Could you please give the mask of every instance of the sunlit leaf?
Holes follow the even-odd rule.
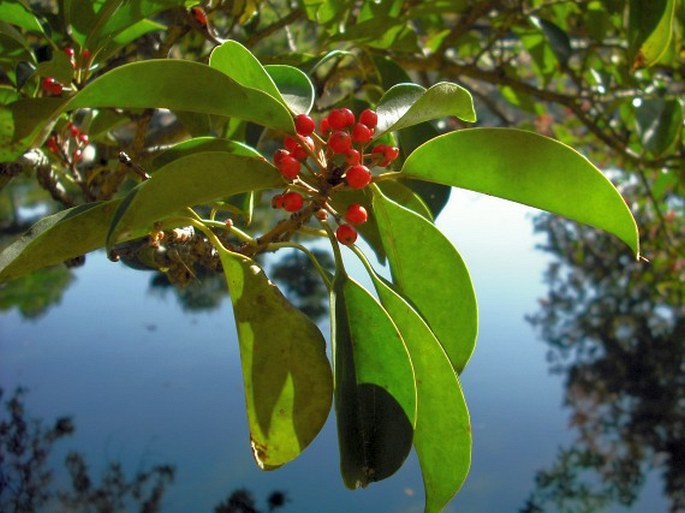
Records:
[[[128,193],[114,217],[108,239],[108,246],[118,241],[134,238],[150,231],[156,222],[182,211],[183,208],[223,199],[236,194],[262,189],[283,186],[283,179],[276,169],[264,159],[241,156],[223,151],[211,151],[190,154],[172,161],[157,170],[150,179],[140,184]]]
[[[342,475],[345,485],[350,488],[364,487],[373,482],[387,478],[400,468],[411,448],[416,408],[416,391],[413,371],[407,350],[386,310],[364,289],[338,269],[331,298],[331,325],[334,355],[335,401]]]
[[[260,90],[270,95],[274,98],[284,103],[280,93],[273,80],[255,56],[245,47],[237,41],[229,40],[214,48],[211,53],[209,63],[211,67],[220,71],[243,86]]]
[[[559,26],[548,20],[531,15],[530,20],[544,35],[551,47],[559,62],[562,66],[566,66],[572,54],[572,50],[570,40],[567,34]]]
[[[329,414],[333,390],[331,368],[325,352],[325,339],[312,320],[289,303],[256,263],[245,256],[220,249],[220,256],[233,306],[239,342],[248,420],[253,454],[260,469],[271,470],[289,462],[300,454],[319,433]]]
[[[0,253],[0,283],[41,268],[62,263],[67,260],[87,253],[105,245],[108,225],[121,200],[113,200],[108,202],[92,203],[68,209],[41,219],[16,241]]]
[[[64,107],[64,110],[101,107],[134,108],[156,107],[234,117],[253,122],[266,127],[292,132],[294,127],[291,115],[283,104],[264,92],[244,87],[221,72],[203,64],[187,61],[164,59],[130,63],[116,68],[93,81],[71,98]],[[197,83],[204,84],[198,90]]]
[[[674,99],[668,100],[656,98],[642,100],[639,106],[635,108],[635,120],[638,135],[644,148],[657,155],[663,154],[678,138],[682,129],[683,121],[683,113],[681,101]]]
[[[654,65],[667,52],[674,30],[673,25],[676,0],[629,0],[629,13],[628,34],[630,49],[633,56],[632,69],[637,69]]]
[[[478,319],[476,298],[468,271],[458,252],[446,237],[429,221],[384,196],[378,188],[374,188],[373,210],[390,266],[395,286],[400,293],[409,300],[426,321],[446,352],[455,370],[459,373],[463,370],[475,347]]]
[[[5,22],[22,28],[28,31],[43,33],[43,28],[36,16],[28,7],[18,0],[3,0],[0,4],[0,20]]]
[[[514,129],[490,128],[476,128],[461,130],[440,136],[422,145],[405,161],[402,172],[405,176],[476,191],[543,209],[610,232],[622,240],[638,255],[639,249],[637,226],[631,213],[620,194],[603,174],[583,156],[568,146],[555,140],[530,132]]]
[[[427,121],[448,116],[455,116],[466,121],[475,121],[476,117],[470,93],[459,85],[447,82],[441,82],[427,89],[415,84],[399,84],[392,87],[386,92],[377,105],[378,123],[374,137],[377,138],[385,132],[398,130]]]
[[[315,92],[313,85],[305,73],[295,67],[286,65],[267,65],[265,68],[268,73],[276,84],[285,103],[294,114],[309,113],[314,103]]]
[[[438,513],[456,493],[462,485],[470,469],[472,440],[469,414],[459,380],[444,350],[428,326],[417,312],[383,279],[369,268],[370,275],[382,304],[398,328],[408,349],[415,373],[417,386],[417,413],[414,443],[421,468],[426,494],[425,513]]]

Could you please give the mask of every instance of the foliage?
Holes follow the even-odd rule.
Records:
[[[617,166],[637,174],[660,221],[682,188],[682,101],[678,95],[683,14],[674,1],[551,2],[302,0],[298,3],[156,0],[45,3],[33,9],[21,0],[11,0],[1,5],[0,60],[4,74],[0,98],[0,184],[8,190],[16,176],[27,172],[65,209],[44,217],[0,254],[0,281],[9,281],[102,247],[129,266],[163,271],[172,283],[187,284],[203,273],[223,271],[236,317],[253,454],[262,469],[276,468],[295,458],[316,436],[334,403],[338,425],[343,481],[352,489],[393,475],[414,445],[425,478],[427,512],[439,512],[463,484],[470,462],[470,421],[458,379],[475,347],[478,307],[466,264],[434,223],[454,186],[527,204],[608,231],[639,255],[638,229],[622,196],[596,166],[568,145],[581,146],[593,158],[598,146],[611,148]],[[291,247],[307,256],[331,298],[330,365],[325,340],[313,320],[292,305],[268,278],[258,256]],[[360,258],[376,291],[373,295],[347,273],[342,253]],[[507,128],[468,127],[476,119],[473,95],[484,107],[483,114]],[[329,240],[334,257],[334,273],[310,247]],[[367,221],[353,227],[345,213],[350,206],[369,212]],[[387,280],[362,252],[368,248],[392,273]],[[303,129],[310,115],[334,128]],[[345,108],[360,117],[341,125]],[[564,125],[553,125],[552,114],[566,117]],[[357,122],[368,108],[374,121]],[[510,128],[515,122],[540,132]],[[357,231],[366,244],[354,246]]]

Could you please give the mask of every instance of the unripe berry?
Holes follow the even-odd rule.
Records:
[[[357,123],[354,127],[352,131],[352,142],[359,144],[364,144],[368,143],[371,139],[373,135],[373,130],[361,123]]]
[[[355,165],[349,167],[346,173],[345,178],[349,186],[355,189],[362,189],[367,186],[370,182],[372,177],[371,173],[367,167],[363,165]]]
[[[286,211],[291,212],[297,212],[302,208],[304,204],[304,200],[301,194],[295,191],[291,191],[283,194],[283,207]]]
[[[314,120],[309,116],[305,114],[300,114],[295,117],[295,124],[296,130],[298,134],[303,136],[307,136],[311,135],[314,131],[316,126]]]
[[[328,219],[328,213],[324,208],[323,210],[322,208],[315,211],[315,215],[318,219],[323,221]]]
[[[343,154],[350,150],[352,145],[352,140],[350,134],[344,131],[334,131],[330,136],[328,140],[328,146],[333,153],[339,154]]]
[[[352,245],[356,241],[357,237],[357,232],[355,228],[351,226],[346,224],[341,224],[336,231],[336,236],[339,242],[345,245]]]
[[[300,162],[294,157],[289,155],[282,158],[277,166],[278,169],[285,178],[292,180],[298,176],[301,168]]]
[[[341,130],[354,124],[355,120],[354,115],[350,109],[346,108],[341,108],[339,109],[335,109],[331,111],[328,117],[328,122],[330,126],[333,130]]]
[[[362,111],[359,117],[359,122],[367,126],[368,128],[373,129],[377,126],[378,117],[375,111],[371,109],[366,109]]]
[[[60,95],[63,91],[63,86],[57,80],[52,77],[46,77],[42,82],[42,87],[45,92],[52,95]]]
[[[356,203],[349,206],[347,210],[345,215],[345,219],[350,223],[354,225],[361,224],[367,221],[368,217],[367,210],[361,205]]]

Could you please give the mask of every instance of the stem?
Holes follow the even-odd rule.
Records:
[[[313,253],[306,247],[298,243],[288,241],[288,242],[273,243],[268,246],[268,249],[275,250],[286,247],[298,249],[307,255],[321,277],[327,289],[330,293],[332,289],[332,282],[329,277],[329,273],[322,267]]]

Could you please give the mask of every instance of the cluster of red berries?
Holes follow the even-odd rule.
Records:
[[[76,165],[83,157],[82,149],[89,144],[89,139],[88,135],[71,122],[68,122],[63,134],[53,134],[48,140],[46,144],[49,151],[57,156],[68,165]]]
[[[299,182],[326,194],[338,187],[346,185],[353,189],[363,189],[371,183],[373,177],[370,167],[386,167],[399,157],[399,148],[385,144],[377,144],[369,149],[378,121],[377,113],[371,109],[362,110],[357,119],[349,108],[333,109],[318,125],[309,115],[299,114],[294,119],[297,136],[285,136],[282,148],[278,149],[273,156],[274,165],[288,181]],[[339,224],[336,235],[340,242],[347,245],[353,244],[358,236],[354,226],[366,222],[368,215],[366,209],[358,204],[352,204],[344,216],[345,222],[336,214]],[[291,191],[273,197],[272,206],[292,213],[300,211],[305,206],[305,199],[299,192]],[[314,212],[322,219],[330,208],[325,204],[322,208]],[[306,176],[302,176],[303,168],[309,172]]]
[[[91,53],[88,49],[83,49],[79,57],[80,61],[77,61],[77,56],[73,47],[66,47],[64,51],[68,57],[69,57],[72,69],[87,68],[91,57]],[[41,86],[45,93],[51,96],[57,96],[61,95],[65,88],[65,86],[53,77],[49,76],[42,79]]]

